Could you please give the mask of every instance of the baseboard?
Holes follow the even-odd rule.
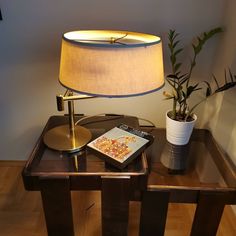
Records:
[[[22,166],[23,167],[25,165],[26,161],[22,161],[22,160],[17,161],[13,160],[15,161],[4,160],[0,160],[0,168],[1,166],[6,167]]]

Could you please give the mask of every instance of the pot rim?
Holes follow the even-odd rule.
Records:
[[[194,112],[192,118],[194,119],[191,121],[183,121],[173,120],[173,119],[169,117],[168,113],[172,111],[173,110],[168,110],[166,113],[166,118],[167,118],[173,122],[180,123],[189,123],[187,124],[196,122],[197,118],[197,116]]]

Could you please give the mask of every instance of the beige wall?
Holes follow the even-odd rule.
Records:
[[[220,145],[228,154],[236,165],[236,88],[231,89],[233,90],[226,91],[222,94],[217,95],[216,97],[212,98],[205,104],[204,111],[204,116],[202,120],[202,124],[203,126],[212,130],[214,136]],[[217,78],[221,79],[222,84],[224,81],[224,68],[231,68],[232,72],[236,73],[236,17],[235,13],[236,5],[236,1],[232,0],[227,1],[224,19],[225,25],[225,32],[222,36],[222,42],[218,50],[215,62],[213,71]]]
[[[223,150],[227,153],[236,166],[236,88],[232,89],[209,99],[203,108],[202,126],[211,130],[216,140]],[[222,36],[222,41],[216,55],[216,59],[214,65],[213,71],[217,78],[221,79],[222,84],[223,83],[224,75],[223,68],[231,68],[235,75],[236,73],[236,17],[235,13],[236,5],[236,0],[228,0],[225,7],[224,18],[225,32]],[[233,209],[236,215],[236,206],[233,206]]]
[[[163,39],[164,43],[165,71],[169,71],[168,57],[166,43],[166,34],[169,28],[175,29],[182,33],[183,42],[188,52],[191,39],[201,32],[222,24],[226,0],[180,0],[176,1],[164,0],[121,0],[117,1],[105,0],[39,0],[1,0],[0,5],[2,11],[3,19],[0,23],[0,106],[1,110],[0,123],[1,136],[0,151],[0,159],[9,159],[18,160],[27,158],[48,117],[57,113],[55,103],[55,95],[65,90],[57,83],[61,36],[63,32],[75,29],[118,29],[138,31],[160,35]],[[76,103],[76,110],[89,115],[103,112],[128,114],[140,116],[151,120],[160,126],[165,127],[164,118],[165,112],[171,104],[163,100],[162,91],[156,93],[137,98],[125,99],[99,99],[92,101],[81,101]],[[195,78],[201,78],[208,77],[211,73],[217,47],[219,40],[213,40],[199,59],[198,68],[195,72]],[[230,95],[224,94],[224,101],[230,99]],[[201,125],[200,112],[198,126]],[[230,140],[229,132],[225,135]],[[221,121],[226,125],[221,115]],[[232,119],[229,114],[226,119]],[[222,113],[217,112],[217,117]],[[225,64],[230,65],[231,61]],[[182,56],[187,57],[187,53]],[[225,54],[225,58],[230,57]],[[205,118],[203,123],[207,123]]]

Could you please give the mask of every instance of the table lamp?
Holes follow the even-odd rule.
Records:
[[[109,30],[85,30],[64,33],[62,42],[59,81],[64,87],[68,89],[64,96],[57,96],[58,110],[63,110],[63,102],[68,100],[69,124],[67,125],[59,126],[52,129],[47,132],[44,137],[44,143],[50,148],[61,151],[74,152],[83,148],[91,140],[91,134],[89,130],[84,127],[75,125],[74,116],[74,107],[73,100],[90,97],[126,97],[142,95],[153,92],[161,88],[164,84],[164,79],[162,49],[161,39],[154,35],[133,32]],[[73,92],[79,93],[84,96],[74,96]]]

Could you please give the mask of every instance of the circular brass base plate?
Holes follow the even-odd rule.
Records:
[[[63,125],[54,128],[50,130],[45,134],[43,139],[45,144],[50,148],[55,150],[62,151],[71,152],[75,152],[80,150],[90,141],[92,136],[90,131],[87,129],[83,127],[79,126],[75,126],[75,133],[74,138],[70,133],[69,125]]]

